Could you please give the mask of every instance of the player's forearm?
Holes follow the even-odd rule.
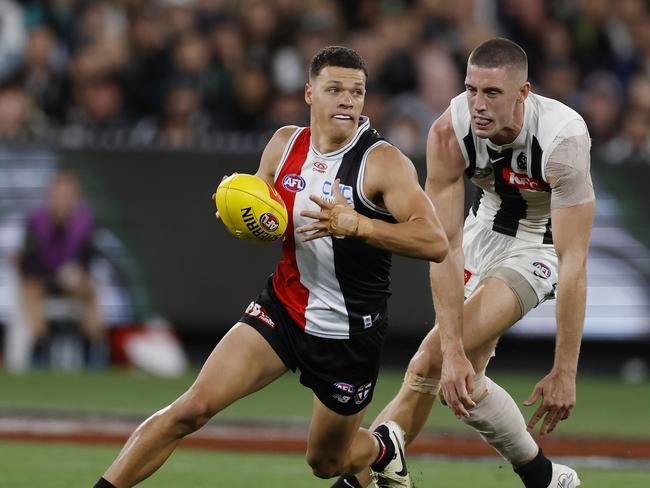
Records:
[[[559,271],[559,294],[557,300],[556,316],[557,324],[557,333],[555,353],[554,368],[572,374],[576,374],[583,330],[586,302],[586,270],[581,260],[560,262]]]
[[[361,217],[357,231],[357,237],[371,245],[400,255],[438,262],[444,260],[448,250],[448,243],[447,238],[442,229],[425,218],[417,218],[406,222],[396,223],[389,223],[376,219]]]
[[[450,251],[447,257],[442,263],[430,263],[430,280],[437,322],[440,330],[441,344],[443,355],[448,351],[463,349],[462,334],[464,290],[463,275],[464,257],[461,246],[454,246]]]

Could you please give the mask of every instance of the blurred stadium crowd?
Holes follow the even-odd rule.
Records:
[[[498,35],[514,39],[528,51],[533,91],[561,100],[580,111],[588,121],[595,149],[611,163],[650,163],[650,2],[643,0],[238,0],[0,0],[0,137],[6,140],[53,142],[71,146],[114,143],[123,146],[199,147],[225,133],[265,132],[286,124],[308,124],[308,111],[302,98],[307,65],[312,55],[325,44],[345,44],[359,51],[366,59],[370,73],[365,113],[386,137],[410,155],[422,155],[429,125],[463,87],[464,65],[470,50],[484,39]]]

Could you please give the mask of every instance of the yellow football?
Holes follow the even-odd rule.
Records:
[[[216,191],[215,201],[221,220],[231,233],[238,238],[258,242],[271,242],[282,236],[286,229],[288,220],[287,209],[279,193],[269,184],[257,176],[246,174],[234,174],[222,181]]]

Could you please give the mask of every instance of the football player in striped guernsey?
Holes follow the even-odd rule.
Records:
[[[450,251],[443,263],[431,263],[430,276],[437,321],[410,362],[401,390],[374,423],[393,419],[404,428],[407,443],[417,437],[438,394],[458,417],[477,431],[513,468],[527,488],[573,488],[581,483],[574,469],[547,460],[531,434],[539,422],[542,437],[552,432],[560,421],[568,418],[576,402],[576,377],[586,302],[586,258],[596,202],[589,172],[590,140],[585,122],[578,113],[557,101],[533,94],[527,78],[527,56],[520,46],[506,39],[494,38],[478,46],[469,57],[465,82],[466,91],[452,100],[448,109],[432,125],[428,139],[426,192],[435,205],[450,242]],[[557,295],[555,356],[552,370],[537,383],[524,406],[536,407],[528,423],[509,394],[486,376],[485,370],[500,337],[532,308]],[[463,225],[464,174],[478,187],[474,203]],[[336,487],[370,482],[367,473],[356,479],[338,479]]]
[[[276,188],[288,208],[288,228],[283,237],[281,261],[265,287],[210,355],[193,386],[176,401],[147,419],[133,434],[95,488],[128,488],[151,475],[170,455],[183,437],[201,427],[213,416],[237,400],[270,384],[289,370],[300,369],[300,382],[314,392],[314,404],[308,439],[307,460],[315,476],[326,478],[359,471],[370,464],[379,473],[381,486],[411,486],[404,458],[402,429],[393,420],[381,424],[372,432],[359,427],[374,390],[387,328],[387,307],[392,253],[438,262],[445,258],[449,243],[429,198],[419,185],[413,163],[372,129],[369,119],[361,115],[365,94],[367,71],[364,60],[353,50],[335,46],[322,49],[312,60],[304,97],[311,110],[310,127],[283,127],[277,131],[264,150],[257,175]]]

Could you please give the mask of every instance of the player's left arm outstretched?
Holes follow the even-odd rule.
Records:
[[[528,429],[532,431],[537,423],[543,418],[540,435],[544,436],[554,430],[559,421],[568,418],[576,402],[576,378],[586,305],[587,276],[586,265],[590,236],[595,210],[595,201],[589,173],[589,139],[586,133],[580,136],[572,137],[560,144],[549,160],[547,178],[552,188],[551,213],[554,245],[558,256],[558,292],[556,312],[557,330],[554,364],[551,372],[538,383],[524,405],[531,406],[542,396],[542,402],[528,423]],[[552,161],[556,153],[559,157],[557,162]]]
[[[431,203],[418,183],[417,174],[413,164],[395,147],[385,144],[374,149],[368,157],[364,183],[364,191],[367,197],[385,208],[396,219],[398,223],[388,223],[381,220],[369,218],[358,213],[349,205],[339,189],[338,180],[333,186],[335,199],[331,202],[316,196],[309,197],[321,207],[319,211],[303,211],[301,215],[315,219],[313,223],[297,228],[297,232],[306,234],[305,240],[311,240],[327,236],[338,238],[352,237],[361,239],[372,245],[397,254],[439,262],[445,258],[448,250],[448,243],[446,235]]]

